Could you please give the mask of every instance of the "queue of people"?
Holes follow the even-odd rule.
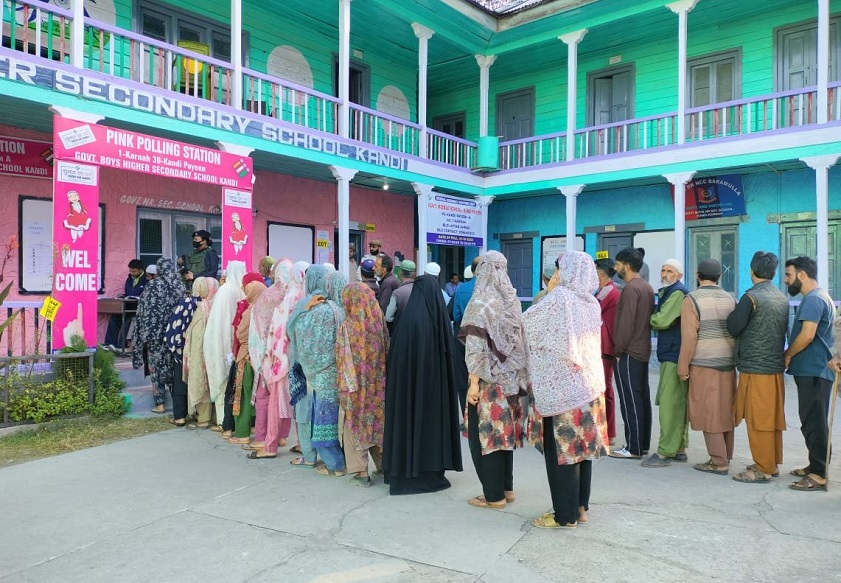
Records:
[[[787,261],[785,280],[791,294],[804,294],[787,347],[788,300],[772,283],[778,264],[773,253],[757,252],[750,266],[754,286],[737,302],[719,286],[721,263],[709,258],[697,264],[695,291],[685,288],[683,264],[671,258],[661,268],[662,289],[656,294],[639,274],[643,258],[636,248],[619,251],[614,262],[571,250],[559,256],[542,299],[523,312],[502,254],[489,250],[467,267],[472,278],[456,287],[451,300],[438,283],[440,268],[433,263],[419,276],[412,260],[395,261],[380,251],[358,263],[361,280],[350,282],[332,267],[280,259],[258,273],[246,273],[242,262],[229,262],[223,285],[209,277],[194,278],[189,298],[171,260],[162,257],[157,264],[158,276],[141,295],[134,363],[151,375],[157,412],[163,413],[163,392],[168,386],[173,396],[173,424],[193,430],[211,430],[254,460],[275,459],[296,426],[293,465],[366,487],[381,475],[393,495],[435,492],[451,486],[445,472],[463,470],[460,433],[466,438],[482,493],[467,500],[477,508],[498,509],[515,502],[513,451],[527,440],[544,454],[552,510],[531,521],[539,528],[572,528],[587,521],[594,460],[602,456],[639,460],[645,468],[663,468],[687,460],[688,427],[703,433],[709,459],[693,468],[706,473],[729,475],[735,425],[745,419],[754,463],[732,477],[739,482],[762,483],[779,474],[782,452],[784,368],[796,377],[809,464],[790,472],[799,478],[791,488],[808,491],[825,489],[828,397],[833,371],[841,367],[839,356],[830,364],[834,306],[817,284],[815,261],[802,257]],[[656,331],[660,378],[656,394],[660,425],[659,447],[651,454],[652,411],[648,375],[652,330]],[[624,425],[624,446],[613,448],[616,433],[613,383]],[[612,281],[617,274],[626,283],[620,293]]]

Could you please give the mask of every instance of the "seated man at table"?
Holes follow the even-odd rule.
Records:
[[[124,322],[122,314],[115,314],[110,317],[103,347],[107,350],[115,351],[124,349],[126,332],[132,316],[127,315]],[[124,293],[119,298],[138,298],[143,291],[148,281],[144,269],[144,265],[142,261],[138,259],[133,259],[128,263],[129,273],[124,285]]]

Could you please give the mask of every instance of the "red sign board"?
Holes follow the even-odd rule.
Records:
[[[0,136],[0,175],[8,175],[51,179],[53,175],[53,150],[52,143],[5,136]]]

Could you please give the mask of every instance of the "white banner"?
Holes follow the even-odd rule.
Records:
[[[484,243],[483,224],[483,214],[485,210],[477,201],[438,194],[434,194],[428,199],[426,207],[427,225],[427,232],[426,243],[431,244],[458,246],[471,246],[482,247]]]

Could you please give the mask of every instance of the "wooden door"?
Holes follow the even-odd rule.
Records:
[[[519,297],[533,297],[533,267],[532,263],[533,255],[533,248],[532,239],[527,240],[508,240],[502,241],[502,253],[507,258],[508,264],[508,273],[512,284],[515,288]]]
[[[534,136],[534,120],[535,98],[533,89],[526,89],[497,95],[497,134],[505,141]]]

